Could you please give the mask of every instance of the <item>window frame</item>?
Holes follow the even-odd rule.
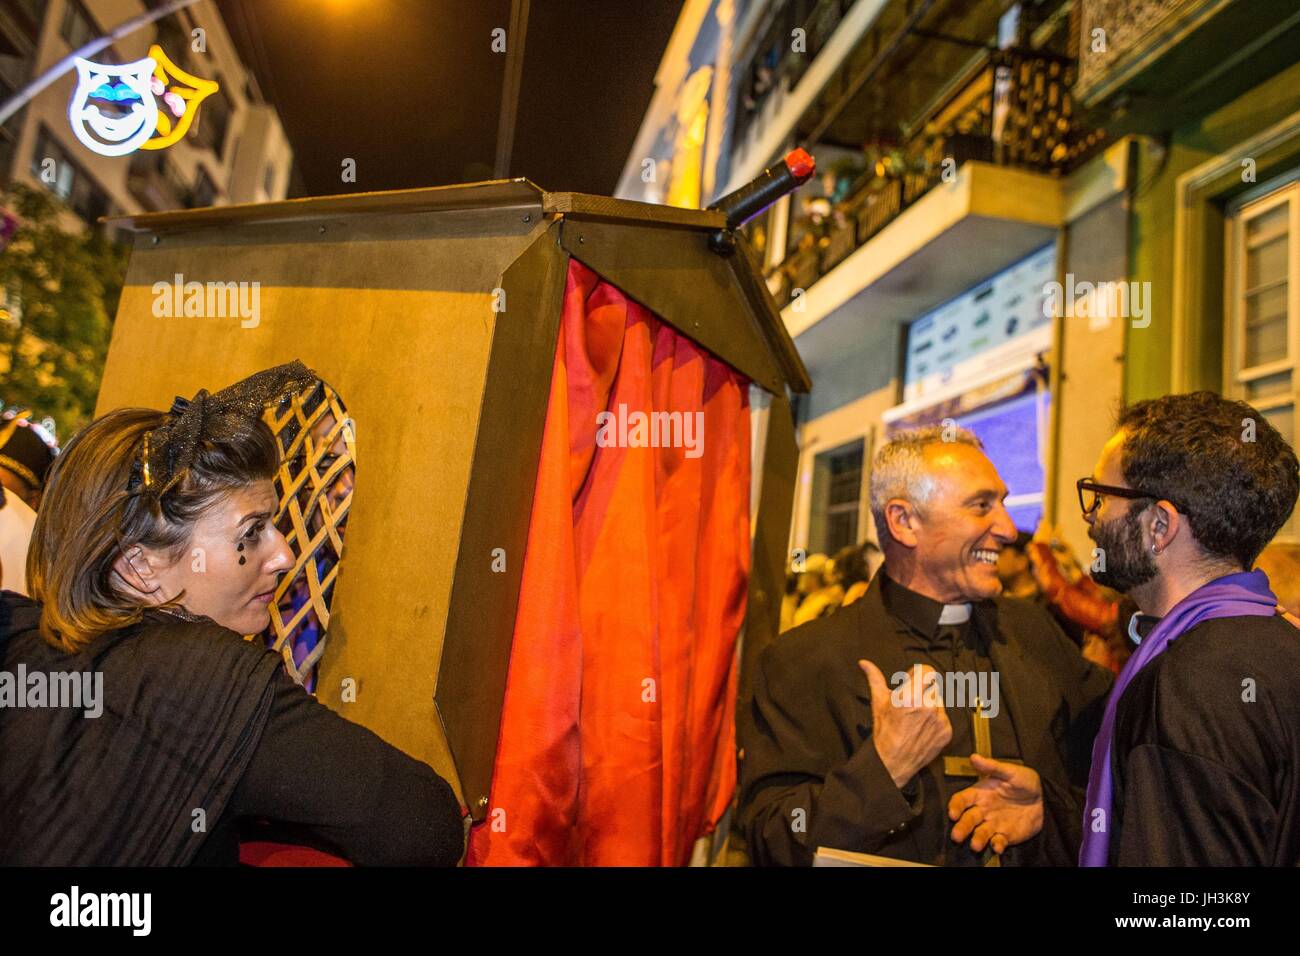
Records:
[[[194,205],[190,208],[206,208],[217,204],[223,193],[216,180],[201,163],[197,164],[193,187],[190,188],[189,196]],[[203,195],[205,185],[210,195],[205,203]]]
[[[65,0],[64,10],[59,27],[59,37],[72,51],[81,48],[88,40],[77,42],[69,34],[69,29],[74,18],[79,19],[90,31],[90,40],[103,35],[103,32],[94,16],[81,0]]]
[[[1225,282],[1224,377],[1228,392],[1234,397],[1242,399],[1263,411],[1289,404],[1296,406],[1300,391],[1296,373],[1300,358],[1300,244],[1300,183],[1293,180],[1247,202],[1228,208],[1225,213]],[[1246,331],[1245,274],[1247,225],[1252,221],[1260,218],[1282,205],[1288,205],[1287,226],[1287,356],[1252,368],[1243,366]],[[1266,397],[1248,398],[1250,384],[1288,371],[1292,375],[1291,388]]]
[[[816,516],[810,512],[809,519],[809,549],[832,555],[843,547],[859,544],[863,539],[861,513],[867,486],[867,471],[870,463],[866,435],[814,452],[812,460],[812,485],[810,507],[814,505],[816,496],[818,461],[825,461],[827,465],[826,484],[826,504],[820,515],[824,540],[815,549],[811,538],[813,523]],[[851,500],[836,502],[832,500],[837,489],[836,479],[831,462],[835,459],[851,459],[856,453],[858,459],[856,487],[856,493]],[[852,541],[832,546],[830,542],[832,519],[841,515],[851,516]]]
[[[1226,328],[1225,333],[1226,372],[1230,381],[1245,395],[1249,383],[1286,371],[1294,372],[1300,353],[1300,337],[1297,333],[1300,315],[1300,257],[1296,239],[1300,237],[1300,182],[1290,182],[1250,201],[1228,209],[1225,216],[1226,279],[1227,301],[1225,305]],[[1241,365],[1245,353],[1245,273],[1247,226],[1283,205],[1288,205],[1287,226],[1287,356],[1252,368]]]
[[[878,430],[874,415],[846,412],[842,407],[800,426],[797,433],[799,449],[797,474],[788,541],[790,552],[797,548],[812,554],[813,488],[816,458],[861,440],[863,451],[857,525],[857,544],[873,539],[874,532],[869,500],[870,472],[876,448]],[[859,403],[853,403],[847,408],[852,408]]]
[[[1231,203],[1224,209],[1224,267],[1223,390],[1225,395],[1246,402],[1266,416],[1271,412],[1291,408],[1293,430],[1300,421],[1300,178],[1288,176],[1281,182],[1266,184]],[[1287,293],[1286,298],[1287,356],[1253,367],[1243,366],[1246,340],[1246,289],[1247,227],[1253,221],[1279,208],[1287,205],[1286,228],[1287,244],[1286,273]],[[1288,386],[1273,393],[1257,397],[1250,394],[1251,385],[1282,373],[1291,376]],[[1300,540],[1300,525],[1294,515],[1279,532],[1275,540],[1291,542]],[[1293,434],[1285,437],[1294,444],[1300,436]]]
[[[112,195],[103,187],[99,180],[74,158],[70,150],[44,122],[37,126],[29,168],[30,174],[39,186],[52,194],[73,214],[84,221],[92,231],[100,228],[94,208],[103,207],[102,215],[111,215],[114,204]],[[66,192],[60,190],[58,178],[53,184],[41,178],[40,162],[47,157],[55,159],[58,173],[66,171],[68,175]]]

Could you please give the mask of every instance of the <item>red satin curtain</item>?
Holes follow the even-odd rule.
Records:
[[[750,434],[747,379],[687,339],[576,260],[570,261],[532,513],[489,810],[470,835],[470,865],[684,865],[696,839],[710,831],[730,802],[735,782],[733,706],[736,689],[736,640],[744,617],[750,560]],[[650,434],[637,432],[635,412],[681,413],[676,447],[644,447]]]

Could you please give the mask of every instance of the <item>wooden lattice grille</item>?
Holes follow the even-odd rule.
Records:
[[[263,634],[269,646],[283,657],[287,671],[302,685],[313,691],[315,669],[325,652],[334,584],[339,570],[347,516],[351,507],[355,453],[355,428],[336,392],[319,379],[315,386],[268,410],[263,415],[276,437],[281,459],[275,482],[279,503],[275,521],[295,556],[292,569],[281,578],[272,603],[270,627]],[[306,647],[315,636],[314,646]]]

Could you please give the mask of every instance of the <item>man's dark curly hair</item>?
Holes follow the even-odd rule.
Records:
[[[1117,426],[1126,433],[1122,448],[1121,467],[1128,486],[1168,498],[1188,520],[1197,543],[1211,556],[1233,559],[1247,570],[1289,517],[1300,492],[1300,470],[1294,450],[1260,412],[1244,402],[1229,400],[1214,392],[1200,391],[1139,402],[1121,411]]]

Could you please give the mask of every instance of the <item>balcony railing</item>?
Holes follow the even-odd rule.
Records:
[[[792,222],[785,261],[769,270],[769,286],[781,307],[790,301],[795,289],[807,289],[970,159],[1058,175],[1101,144],[1104,132],[1082,128],[1075,120],[1070,90],[1075,78],[1074,61],[1052,55],[1003,50],[991,53],[962,85],[917,126],[919,132],[887,154],[864,149],[865,171],[855,180],[846,197],[823,214]]]
[[[191,205],[191,190],[177,179],[163,152],[142,150],[132,154],[128,168],[128,190],[147,211],[162,211],[186,208]]]
[[[1096,92],[1114,84],[1123,77],[1162,56],[1180,43],[1190,28],[1222,6],[1211,0],[1079,0],[1079,80],[1076,92],[1082,101],[1091,101]],[[1268,18],[1261,16],[1261,30]]]
[[[774,16],[761,41],[755,45],[748,64],[742,71],[741,95],[737,101],[733,132],[734,143],[742,143],[752,123],[764,112],[770,99],[780,91],[793,89],[834,33],[854,0],[787,0]],[[803,31],[802,42],[797,50],[793,42],[796,28]]]

